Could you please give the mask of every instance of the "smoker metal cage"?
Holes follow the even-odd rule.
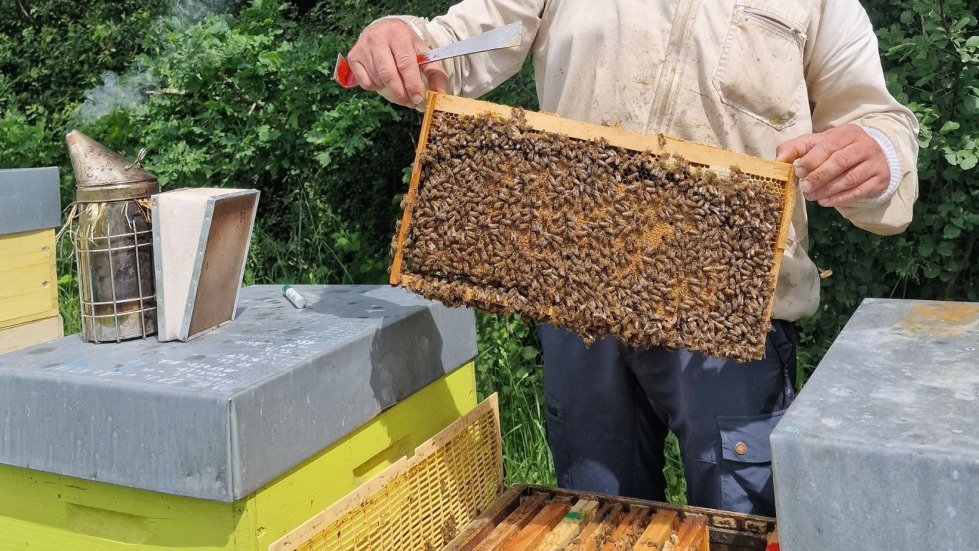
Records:
[[[104,203],[88,203],[83,206],[75,242],[80,288],[79,295],[83,334],[90,342],[114,342],[137,337],[145,338],[156,333],[156,299],[153,276],[153,244],[149,208],[143,201],[130,200]]]
[[[391,283],[450,304],[465,304],[493,312],[516,313],[573,330],[589,341],[612,334],[635,346],[663,345],[745,360],[763,357],[778,275],[796,198],[792,166],[661,135],[651,136],[449,95],[430,93],[402,218],[392,244]]]
[[[83,339],[90,342],[116,342],[133,338],[145,338],[156,333],[156,300],[154,276],[152,227],[149,196],[158,191],[157,179],[139,166],[145,149],[133,163],[75,129],[66,135],[76,183],[76,199],[68,226],[77,212],[78,224],[74,237]]]

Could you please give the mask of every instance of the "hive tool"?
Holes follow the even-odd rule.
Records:
[[[515,22],[510,24],[490,30],[476,36],[440,47],[418,55],[417,62],[421,65],[454,57],[517,46],[521,40],[522,22]],[[338,53],[337,62],[333,77],[343,88],[350,88],[357,86],[357,81],[347,61],[342,55]]]

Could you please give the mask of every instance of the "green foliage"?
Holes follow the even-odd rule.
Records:
[[[27,124],[44,129],[53,138],[41,154],[45,164],[56,149],[50,146],[62,137],[65,126],[84,98],[83,92],[99,83],[104,71],[119,71],[128,66],[142,49],[144,41],[151,31],[153,20],[161,14],[167,3],[129,0],[86,2],[82,7],[59,0],[10,0],[0,3],[0,109],[5,115],[14,109],[23,114]],[[26,166],[27,158],[0,157],[0,167]],[[0,136],[4,141],[13,136]]]
[[[901,10],[899,20],[879,31],[881,47],[889,61],[888,82],[893,93],[914,111],[921,125],[920,138],[921,150],[918,167],[920,180],[924,183],[915,221],[909,233],[909,250],[898,250],[906,271],[917,286],[915,295],[923,298],[979,300],[979,265],[972,256],[979,222],[979,172],[976,168],[979,157],[979,41],[975,5],[961,0],[932,2],[917,0],[895,3]]]
[[[975,260],[979,218],[979,174],[976,167],[979,150],[979,45],[975,5],[959,0],[902,0],[898,2],[874,2],[868,9],[875,22],[890,91],[913,111],[920,122],[918,171],[921,189],[912,224],[904,235],[880,238],[855,229],[832,210],[810,208],[813,258],[820,267],[833,269],[833,276],[823,281],[820,312],[803,323],[803,344],[799,357],[803,376],[811,370],[864,297],[884,297],[979,301],[979,263]]]
[[[63,319],[65,335],[81,332],[81,319],[78,282],[75,270],[59,270],[58,287],[58,297],[60,313]],[[64,238],[57,243],[59,261],[63,264],[74,262],[73,247],[70,239]]]
[[[304,25],[349,37],[350,47],[362,29],[375,19],[392,14],[407,14],[430,18],[444,13],[454,2],[450,0],[379,0],[371,2],[363,0],[320,0],[304,18]]]
[[[0,167],[10,168],[19,167],[42,166],[56,164],[58,157],[58,150],[51,146],[51,141],[42,123],[31,123],[21,112],[11,109],[0,114]]]
[[[335,54],[342,49],[343,38],[300,27],[291,19],[289,9],[276,3],[255,1],[235,15],[211,15],[193,25],[165,22],[152,56],[142,55],[139,61],[148,81],[159,83],[143,103],[102,118],[86,129],[111,147],[132,153],[144,145],[150,152],[145,166],[158,177],[163,188],[204,185],[257,187],[264,195],[248,272],[254,281],[337,282],[373,281],[384,277],[386,240],[395,212],[388,199],[398,191],[401,169],[410,157],[409,146],[372,147],[378,137],[393,143],[409,131],[397,123],[401,117],[395,109],[377,97],[344,92],[330,81]]]
[[[686,481],[684,475],[684,469],[678,441],[676,435],[670,431],[667,437],[665,444],[665,457],[664,472],[666,480],[666,497],[669,502],[682,505],[686,505],[687,501],[686,496]]]
[[[495,391],[500,395],[500,410],[507,485],[519,482],[554,485],[553,463],[545,439],[542,366],[536,334],[528,324],[517,316],[485,315],[480,312],[477,316],[478,344],[479,353],[476,359],[477,381],[481,399]]]

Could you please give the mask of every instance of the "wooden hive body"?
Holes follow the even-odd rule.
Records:
[[[430,93],[402,219],[393,241],[391,282],[448,304],[465,304],[493,312],[519,313],[536,321],[569,328],[590,341],[610,333],[635,346],[664,345],[744,360],[762,357],[794,201],[792,166],[661,135],[652,136],[441,94]]]
[[[56,272],[56,240],[55,229],[60,223],[59,171],[56,167],[18,169],[0,169],[0,266],[0,355],[61,337],[63,332],[58,302],[58,280]]]
[[[777,549],[778,539],[775,519],[738,513],[557,488],[518,484],[504,491],[498,397],[494,394],[414,450],[414,455],[400,459],[332,505],[319,512],[269,546],[269,551],[379,551],[402,550],[491,551],[758,551]]]

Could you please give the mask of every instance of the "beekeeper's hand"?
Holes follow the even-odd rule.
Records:
[[[800,179],[799,185],[806,199],[825,207],[835,207],[860,198],[877,198],[887,189],[890,179],[890,169],[884,153],[877,141],[859,126],[848,124],[822,132],[801,136],[783,143],[776,148],[776,159],[783,162],[796,162],[796,174]]]
[[[420,67],[417,62],[417,55],[429,51],[428,47],[405,22],[395,19],[381,19],[371,24],[363,31],[346,58],[359,86],[366,90],[378,91],[393,102],[412,107],[422,104],[427,86],[435,91],[444,91],[447,84],[447,74],[440,62],[430,63]]]

